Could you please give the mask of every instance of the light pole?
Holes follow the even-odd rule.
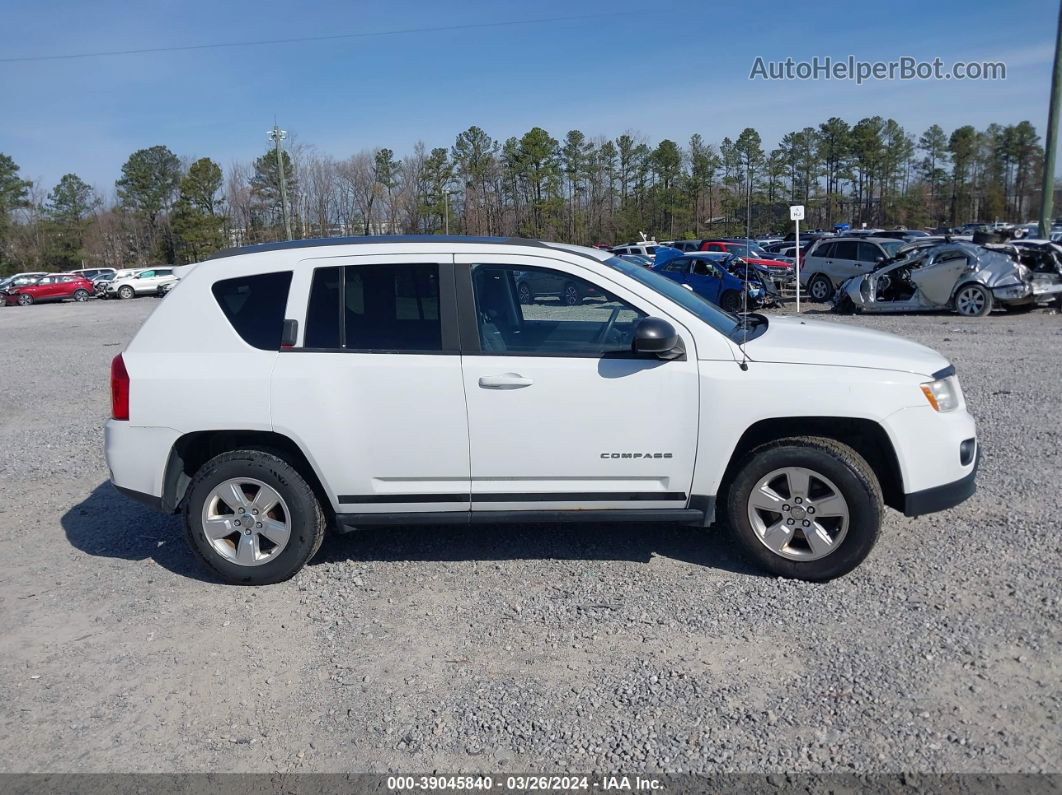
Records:
[[[291,225],[286,186],[286,179],[281,141],[286,138],[287,133],[276,125],[267,133],[267,137],[274,141],[275,152],[277,163],[282,207],[286,236],[288,240],[292,239]]]
[[[1042,238],[1050,240],[1053,209],[1053,197],[1055,173],[1055,157],[1058,133],[1059,108],[1062,91],[1062,8],[1060,8],[1056,42],[1046,138],[1044,143],[1045,157],[1042,178],[1042,192],[1039,231]]]

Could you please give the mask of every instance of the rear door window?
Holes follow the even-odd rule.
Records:
[[[239,277],[218,281],[212,286],[212,291],[222,311],[240,337],[251,346],[265,350],[279,350],[281,341],[284,316],[292,277],[292,271],[285,271]]]
[[[858,250],[856,241],[840,241],[835,243],[832,256],[834,259],[849,260],[857,260],[857,254]]]
[[[304,340],[305,348],[342,349],[372,352],[435,352],[443,350],[440,313],[439,265],[425,263],[404,264],[371,264],[315,269],[310,294]]]

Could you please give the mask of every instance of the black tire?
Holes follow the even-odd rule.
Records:
[[[33,296],[28,294],[19,294],[17,299],[17,303],[21,306],[28,306],[33,304],[34,302]]]
[[[993,296],[990,290],[978,283],[967,283],[956,290],[953,305],[956,312],[965,317],[980,317],[987,316],[993,309]]]
[[[727,312],[736,313],[740,312],[742,308],[740,295],[736,291],[730,290],[726,290],[720,297],[719,306]]]
[[[564,285],[561,294],[561,303],[568,306],[574,306],[579,305],[582,301],[582,297],[577,286],[573,283],[569,282]]]
[[[528,305],[533,303],[534,297],[532,290],[527,283],[522,282],[518,284],[517,289],[519,303],[523,305]]]
[[[119,298],[124,300],[131,299],[135,296],[135,291],[129,285],[124,285],[118,289],[117,294]]]
[[[83,289],[77,289],[72,297],[74,301],[79,302],[83,302],[87,301],[89,297],[89,293]]]
[[[808,284],[808,295],[817,302],[824,302],[829,300],[833,295],[835,289],[830,279],[823,274],[816,274]],[[817,290],[820,294],[816,294]]]
[[[736,539],[747,555],[773,574],[785,577],[813,581],[826,581],[846,574],[856,568],[867,556],[878,539],[883,515],[883,500],[880,484],[867,462],[851,448],[834,440],[818,437],[795,437],[770,442],[749,452],[740,464],[725,493],[724,506],[728,523]],[[816,560],[791,560],[769,549],[758,537],[748,516],[748,500],[757,482],[773,471],[785,467],[802,467],[820,473],[833,482],[847,503],[849,514],[848,529],[837,549]]]
[[[322,543],[326,526],[326,517],[314,492],[301,475],[283,459],[273,454],[258,450],[239,450],[219,455],[206,462],[193,477],[184,501],[183,518],[188,543],[205,565],[228,583],[246,585],[265,585],[285,581],[295,575],[317,551]],[[290,512],[291,533],[287,544],[274,559],[257,566],[243,566],[226,559],[212,547],[203,530],[201,518],[204,504],[215,487],[230,478],[250,477],[269,485],[281,495]]]

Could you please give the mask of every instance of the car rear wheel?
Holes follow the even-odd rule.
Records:
[[[119,288],[117,292],[118,297],[122,299],[130,299],[134,297],[134,291],[132,287],[126,285]]]
[[[969,284],[960,288],[955,295],[954,305],[957,313],[967,317],[981,317],[989,314],[992,310],[993,300],[991,292],[981,284]]]
[[[833,440],[817,437],[797,437],[769,443],[748,453],[727,490],[725,507],[733,533],[744,551],[764,568],[776,575],[813,581],[828,580],[849,573],[865,559],[878,539],[883,513],[883,500],[879,482],[867,462],[851,448]]]
[[[827,301],[832,295],[834,291],[833,285],[829,278],[824,275],[820,274],[812,278],[808,286],[809,293],[814,300],[821,302]]]
[[[89,297],[89,293],[84,289],[77,289],[73,295],[73,299],[78,302],[83,302],[87,301]]]
[[[31,305],[35,302],[32,296],[27,294],[19,294],[17,300],[18,304],[22,306],[26,306]]]
[[[186,534],[191,547],[208,567],[226,581],[233,584],[260,585],[281,582],[294,576],[319,548],[323,539],[326,521],[318,499],[303,477],[289,464],[278,456],[260,450],[240,450],[219,455],[202,466],[190,483],[183,513]]]

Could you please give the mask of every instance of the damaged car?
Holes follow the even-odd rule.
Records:
[[[913,247],[893,260],[882,263],[871,273],[849,279],[840,286],[833,301],[835,311],[884,312],[951,310],[968,317],[986,316],[996,306],[1017,312],[1062,296],[1062,246],[1049,242],[981,246],[966,242],[952,241],[928,247]]]

